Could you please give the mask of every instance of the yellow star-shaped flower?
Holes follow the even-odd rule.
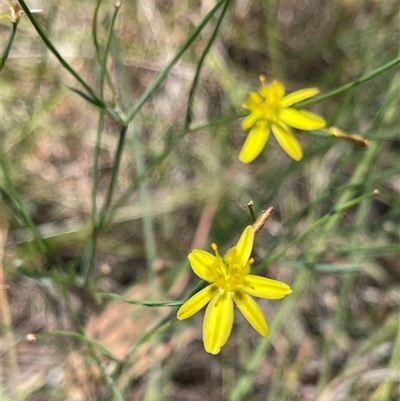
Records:
[[[310,112],[290,107],[299,102],[314,96],[320,92],[317,88],[310,88],[299,90],[285,96],[285,89],[282,83],[276,80],[269,85],[265,85],[265,79],[262,75],[260,78],[262,84],[259,92],[249,92],[247,102],[242,106],[250,110],[250,114],[245,118],[241,127],[245,130],[251,129],[238,158],[244,163],[250,163],[261,153],[268,139],[271,129],[280,146],[287,152],[289,156],[298,161],[302,159],[303,153],[299,143],[291,131],[290,127],[296,128],[302,130],[311,130],[323,128],[326,124],[325,120],[321,117]]]
[[[220,257],[216,243],[211,245],[215,253],[215,256],[203,250],[195,249],[188,256],[191,266],[196,275],[210,283],[207,287],[198,292],[183,304],[178,311],[177,318],[181,320],[191,317],[208,303],[203,323],[203,339],[205,350],[213,354],[218,354],[227,341],[232,330],[234,313],[234,305],[236,305],[248,321],[259,334],[265,337],[268,333],[268,327],[265,319],[259,307],[250,295],[262,298],[279,299],[292,292],[288,285],[279,281],[255,275],[250,274],[250,267],[254,260],[250,256],[253,247],[254,233],[252,226],[247,226],[236,245],[229,250],[224,257]]]

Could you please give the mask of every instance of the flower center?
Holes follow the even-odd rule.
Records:
[[[260,90],[260,94],[262,98],[259,107],[262,114],[264,118],[270,121],[277,122],[279,118],[279,112],[281,108],[281,104],[282,96],[278,89],[274,85],[264,86]]]
[[[278,120],[279,112],[279,107],[276,103],[268,102],[267,100],[261,104],[260,105],[260,110],[262,114],[264,119],[275,122]]]
[[[236,246],[230,249],[223,258],[219,254],[216,244],[212,244],[212,247],[216,254],[217,259],[215,268],[216,276],[215,284],[224,292],[232,293],[242,286],[245,276],[249,273],[251,264],[254,260],[252,258],[244,264],[242,259],[238,252]]]

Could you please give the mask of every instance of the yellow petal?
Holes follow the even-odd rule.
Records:
[[[305,89],[299,90],[289,94],[283,98],[281,102],[281,106],[285,108],[316,95],[320,92],[318,88],[307,88]]]
[[[267,278],[261,276],[253,275],[247,275],[244,280],[242,287],[244,291],[253,296],[270,299],[279,299],[284,297],[292,292],[291,288],[285,283],[280,281]]]
[[[262,99],[259,93],[255,92],[250,92],[248,95],[247,99],[247,103],[243,104],[243,107],[247,109],[251,109],[256,108],[261,104],[262,100]]]
[[[180,320],[186,319],[190,317],[196,313],[208,303],[215,294],[218,288],[214,285],[209,285],[194,295],[182,305],[179,309],[177,313],[177,318]]]
[[[275,92],[276,96],[280,99],[284,97],[285,93],[285,88],[283,84],[279,81],[278,80],[274,80],[271,85],[273,89]]]
[[[235,303],[244,316],[252,326],[260,335],[265,336],[268,334],[268,327],[265,319],[259,307],[252,297],[248,296],[244,291],[239,290],[235,294],[233,299]]]
[[[280,118],[283,122],[292,127],[303,130],[310,130],[323,128],[326,124],[325,120],[321,117],[313,113],[307,111],[301,110],[297,110],[292,108],[288,108],[280,111]]]
[[[204,251],[205,250],[194,249],[188,256],[191,266],[196,275],[205,280],[210,282],[214,281],[215,276],[215,272],[213,271],[213,267],[216,262],[216,257],[208,252]]]
[[[248,261],[250,257],[250,255],[252,251],[254,239],[254,232],[253,228],[249,224],[245,229],[240,237],[236,246],[238,259],[240,259],[236,262],[239,263],[243,266],[243,265],[247,264]]]
[[[242,124],[242,128],[243,130],[247,130],[254,126],[255,123],[261,118],[262,118],[262,114],[261,112],[257,110],[254,110],[243,120]]]
[[[254,126],[249,133],[242,149],[239,156],[240,161],[246,164],[251,162],[260,154],[264,147],[268,139],[269,135],[269,127],[267,121],[263,120],[259,120]]]
[[[302,159],[303,153],[299,143],[293,134],[289,131],[288,127],[287,127],[282,124],[278,126],[277,124],[272,124],[271,127],[276,139],[280,145],[285,151],[289,156],[298,161]]]
[[[283,98],[285,93],[285,89],[282,83],[277,80],[275,80],[269,85],[262,84],[262,86],[259,92],[263,97],[269,101],[274,101],[279,100]]]
[[[232,296],[228,293],[224,292],[215,295],[207,307],[203,323],[203,339],[205,350],[212,354],[218,354],[221,348],[227,341],[232,329],[234,312]]]

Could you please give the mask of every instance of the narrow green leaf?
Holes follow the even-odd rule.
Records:
[[[167,306],[174,307],[182,305],[184,301],[159,301],[141,300],[129,298],[117,294],[111,293],[96,293],[96,296],[100,298],[114,299],[115,300],[121,301],[126,303],[135,304],[152,307],[156,307]]]

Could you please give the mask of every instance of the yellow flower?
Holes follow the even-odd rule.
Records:
[[[261,75],[260,79],[262,84],[259,92],[249,92],[247,103],[243,104],[243,107],[250,110],[250,114],[245,118],[242,124],[242,128],[250,131],[239,156],[240,161],[244,163],[250,163],[260,154],[266,143],[271,129],[280,146],[287,152],[289,156],[296,160],[301,160],[303,154],[299,143],[291,131],[290,127],[296,128],[302,130],[310,130],[319,129],[325,127],[326,123],[324,119],[318,115],[291,107],[296,103],[317,95],[320,91],[316,88],[308,88],[297,91],[285,96],[285,89],[282,83],[276,80],[269,85],[265,85],[265,77]]]
[[[234,303],[253,327],[261,335],[265,337],[268,333],[268,327],[265,319],[259,307],[250,295],[263,298],[279,299],[292,292],[288,285],[279,281],[255,275],[250,274],[250,265],[255,261],[250,257],[254,240],[254,231],[252,226],[247,226],[236,245],[227,251],[224,257],[219,256],[217,245],[213,243],[211,246],[215,253],[215,256],[203,250],[195,249],[188,256],[191,266],[196,275],[210,283],[207,287],[198,292],[183,304],[178,311],[177,318],[181,320],[191,317],[208,303],[203,322],[203,339],[205,350],[213,354],[218,354],[222,346],[227,342],[233,325],[234,309]]]

